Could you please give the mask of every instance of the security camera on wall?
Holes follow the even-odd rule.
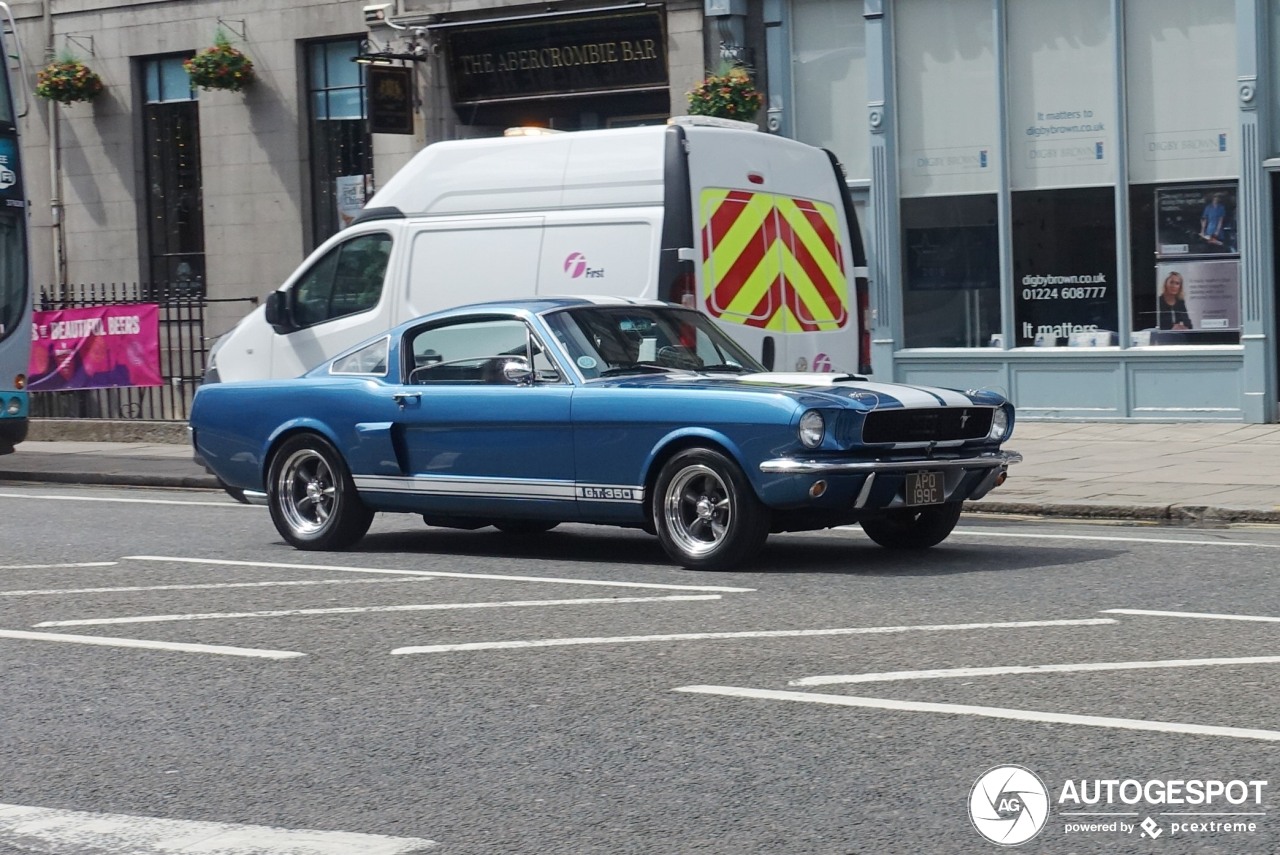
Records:
[[[384,26],[393,26],[390,19],[395,10],[393,3],[385,3],[381,4],[369,5],[363,7],[364,21],[367,27]]]

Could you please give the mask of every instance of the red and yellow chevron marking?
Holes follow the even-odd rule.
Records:
[[[838,221],[834,206],[824,203],[748,191],[707,188],[701,198],[704,279],[707,291],[706,305],[710,314],[723,320],[780,332],[786,330],[816,331],[841,329],[848,321],[848,286],[841,245],[837,235]]]

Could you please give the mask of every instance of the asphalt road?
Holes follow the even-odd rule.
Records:
[[[1040,826],[1024,852],[1270,852],[1280,851],[1280,814],[1270,789],[1280,786],[1280,716],[1275,710],[1280,532],[1273,528],[1158,528],[966,517],[948,543],[919,555],[882,550],[855,530],[773,537],[757,562],[737,573],[691,573],[668,565],[655,539],[638,532],[569,525],[533,539],[425,528],[412,516],[381,516],[357,551],[303,554],[282,544],[263,509],[239,505],[214,492],[43,487],[0,486],[0,564],[0,852],[70,855],[389,853],[863,853],[1000,851],[978,829],[1009,842]],[[1045,793],[1010,772],[980,775],[1013,764],[1035,773]]]

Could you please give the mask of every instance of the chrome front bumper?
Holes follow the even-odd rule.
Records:
[[[1003,468],[1021,462],[1023,458],[1020,453],[1012,451],[999,451],[964,458],[948,459],[923,458],[908,460],[836,462],[817,460],[799,460],[791,458],[782,458],[763,461],[758,468],[765,474],[813,474],[828,475],[900,472],[927,470],[951,470],[958,469],[973,470]]]

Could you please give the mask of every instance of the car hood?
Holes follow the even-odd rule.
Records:
[[[808,406],[852,406],[866,410],[882,408],[918,408],[984,406],[998,406],[1006,402],[1004,395],[988,390],[959,390],[928,386],[877,382],[861,376],[836,372],[762,372],[742,375],[675,374],[633,375],[595,382],[627,387],[686,388],[707,392],[718,390],[729,392],[756,391],[783,394],[801,401]]]

